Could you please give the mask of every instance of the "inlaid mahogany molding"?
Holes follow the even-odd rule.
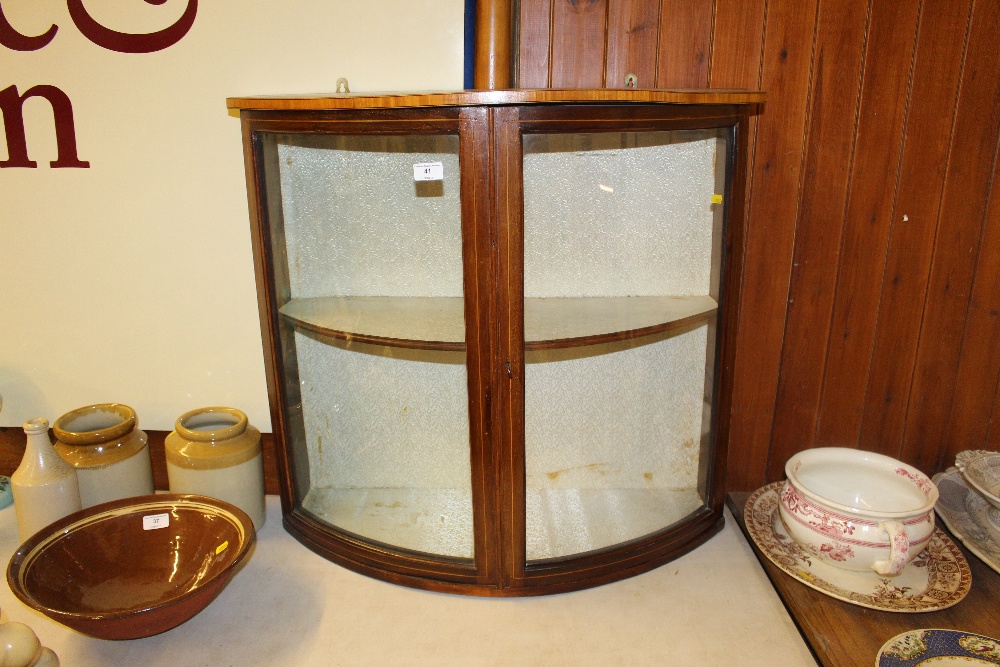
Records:
[[[751,122],[745,260],[735,368],[728,485],[731,490],[751,490],[783,477],[783,464],[794,452],[816,446],[856,447],[895,456],[931,474],[953,464],[956,452],[972,448],[1000,449],[1000,187],[997,179],[1000,130],[1000,54],[993,38],[1000,26],[1000,3],[970,0],[876,2],[863,0],[524,0],[516,8],[512,79],[518,88],[623,87],[626,74],[635,74],[639,88],[742,88],[766,91],[767,101]]]

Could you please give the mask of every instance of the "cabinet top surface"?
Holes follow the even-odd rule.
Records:
[[[419,91],[414,92],[346,93],[237,97],[227,98],[227,108],[246,110],[323,110],[401,108],[451,106],[479,106],[562,103],[667,104],[751,104],[765,102],[765,93],[758,91],[723,89],[662,90],[646,89],[520,89],[514,90]]]

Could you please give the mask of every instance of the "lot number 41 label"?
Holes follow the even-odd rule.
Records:
[[[425,163],[418,163],[413,165],[414,181],[438,181],[443,180],[443,162],[427,162]]]

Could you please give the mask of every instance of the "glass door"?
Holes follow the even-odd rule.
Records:
[[[525,561],[528,565],[595,552],[660,532],[703,509],[711,452],[716,327],[718,319],[722,223],[729,128],[648,131],[526,132],[522,140],[523,213],[523,388]]]
[[[444,558],[471,561],[475,556],[465,285],[463,278],[463,223],[459,133],[453,121],[453,132],[417,133],[382,123],[382,135],[364,134],[359,124],[312,125],[307,131],[262,131],[255,134],[260,158],[267,166],[264,193],[276,316],[285,438],[296,459],[292,464],[297,504],[314,520],[346,538]]]

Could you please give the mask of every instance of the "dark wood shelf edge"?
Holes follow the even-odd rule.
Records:
[[[710,320],[715,315],[715,311],[700,313],[650,326],[589,336],[548,340],[533,340],[525,342],[525,351],[533,351],[566,349],[598,345],[636,339],[663,333],[673,332],[682,333]]]
[[[545,340],[535,340],[525,341],[525,351],[557,350],[599,345],[630,340],[673,331],[681,333],[711,319],[716,313],[712,311],[689,316],[651,326],[579,337]],[[352,342],[399,348],[439,351],[463,351],[467,348],[465,342],[455,342],[393,338],[326,328],[282,313],[281,317],[297,328],[322,336]]]
[[[321,336],[343,340],[349,343],[353,342],[406,349],[414,349],[440,351],[463,351],[467,348],[464,342],[441,341],[393,338],[375,335],[332,329],[320,326],[282,313],[281,317],[297,328],[314,333]]]

